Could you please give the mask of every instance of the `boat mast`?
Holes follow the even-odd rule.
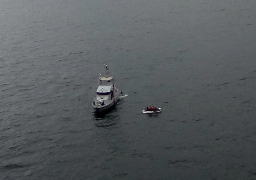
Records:
[[[107,78],[109,73],[108,72],[108,66],[109,65],[105,64],[104,65],[106,69],[106,76]]]

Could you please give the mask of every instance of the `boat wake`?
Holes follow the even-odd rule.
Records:
[[[120,95],[120,97],[118,98],[122,99],[128,96],[128,94],[123,94],[125,95]]]

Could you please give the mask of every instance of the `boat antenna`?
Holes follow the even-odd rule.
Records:
[[[106,76],[108,76],[108,66],[109,65],[105,64],[104,65],[106,69]]]

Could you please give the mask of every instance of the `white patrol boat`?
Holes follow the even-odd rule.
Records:
[[[108,71],[108,67],[105,63],[106,73],[105,77],[100,75],[99,80],[99,85],[96,91],[96,96],[93,101],[92,103],[92,107],[94,108],[96,112],[102,112],[107,110],[114,106],[118,101],[122,93],[121,90],[117,89],[114,83],[114,79],[113,76],[110,76]]]

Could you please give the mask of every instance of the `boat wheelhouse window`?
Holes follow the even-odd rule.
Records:
[[[110,83],[108,81],[104,81],[100,80],[100,85],[108,85]]]
[[[97,95],[110,95],[110,92],[97,92]]]
[[[100,81],[100,85],[109,85],[113,83],[110,81]]]

